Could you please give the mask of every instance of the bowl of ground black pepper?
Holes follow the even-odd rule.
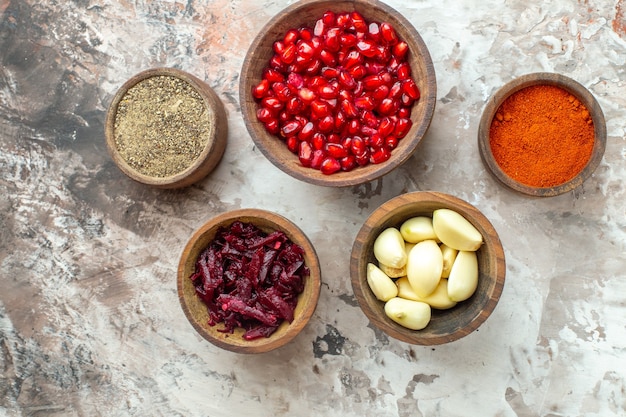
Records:
[[[216,93],[205,83],[191,74],[172,68],[156,68],[144,71],[132,77],[118,90],[109,107],[105,127],[105,133],[107,148],[113,160],[123,173],[137,182],[160,188],[180,188],[188,186],[202,179],[215,169],[224,154],[227,140],[227,120],[224,107]]]
[[[483,112],[478,131],[478,142],[481,158],[488,170],[499,182],[516,191],[527,195],[543,197],[554,196],[568,192],[582,185],[596,170],[604,154],[606,143],[606,124],[601,107],[590,91],[573,79],[557,73],[532,73],[517,78],[501,87],[489,100]]]

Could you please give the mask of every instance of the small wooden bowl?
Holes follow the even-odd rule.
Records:
[[[483,112],[478,131],[478,145],[481,158],[490,173],[502,184],[516,191],[530,196],[545,197],[554,196],[568,192],[580,186],[585,180],[591,176],[598,166],[604,154],[607,136],[605,119],[601,107],[593,95],[582,85],[570,78],[556,73],[532,73],[517,78],[504,85],[489,99]],[[573,178],[565,183],[550,187],[535,187],[524,184],[512,178],[504,172],[495,159],[490,146],[490,128],[493,119],[502,104],[509,97],[520,90],[536,85],[545,85],[558,87],[566,91],[575,97],[587,108],[593,121],[595,141],[590,159],[585,167]]]
[[[504,286],[506,270],[504,252],[498,234],[490,222],[478,209],[466,202],[450,195],[436,192],[414,192],[401,195],[386,202],[373,212],[363,225],[357,235],[351,252],[350,272],[353,291],[361,308],[372,324],[390,336],[407,343],[418,345],[436,345],[448,343],[464,337],[479,327],[492,313],[498,302]],[[384,303],[376,299],[368,285],[366,269],[369,262],[377,264],[373,251],[375,238],[387,227],[399,227],[407,219],[417,216],[432,216],[433,211],[442,208],[448,208],[456,211],[472,223],[483,236],[484,244],[477,252],[479,268],[478,287],[472,297],[448,310],[440,310],[432,309],[432,317],[430,322],[424,329],[416,331],[405,328],[388,318],[384,312]]]
[[[226,350],[238,353],[263,353],[283,346],[292,340],[306,325],[316,309],[321,286],[321,269],[315,249],[305,234],[293,223],[280,215],[260,209],[240,209],[221,214],[208,221],[194,233],[184,248],[179,263],[177,279],[178,296],[184,313],[191,324],[200,335],[213,344]],[[293,322],[283,322],[270,337],[248,341],[241,338],[244,332],[242,328],[235,329],[233,334],[218,331],[224,325],[209,326],[207,307],[196,294],[195,289],[190,277],[194,273],[196,259],[214,238],[219,226],[227,227],[236,221],[251,223],[268,233],[278,230],[283,231],[291,241],[301,246],[305,253],[305,262],[311,272],[305,283],[304,290],[299,296]]]
[[[186,187],[206,177],[219,163],[224,153],[227,141],[228,128],[226,112],[222,103],[217,95],[208,85],[192,75],[180,70],[172,68],[156,68],[144,71],[130,78],[116,93],[108,109],[105,125],[105,134],[107,149],[113,160],[123,173],[137,182],[159,188],[169,189]],[[120,154],[116,141],[116,133],[115,120],[120,103],[125,97],[130,89],[142,81],[157,76],[165,76],[174,77],[184,81],[192,87],[202,98],[206,107],[209,126],[207,133],[207,143],[197,158],[185,169],[173,175],[165,177],[150,176],[135,169]]]
[[[383,3],[375,0],[328,0],[316,1],[304,0],[293,4],[282,11],[263,27],[250,46],[243,64],[240,80],[240,103],[245,124],[255,144],[266,157],[277,167],[286,173],[302,181],[323,186],[342,187],[356,185],[374,180],[388,173],[405,162],[413,154],[429,128],[435,107],[436,97],[436,79],[434,67],[427,47],[421,37],[408,20],[395,10]],[[272,44],[290,29],[306,25],[313,27],[316,21],[328,10],[338,13],[343,12],[358,11],[367,21],[388,22],[395,28],[398,36],[408,43],[410,48],[409,62],[413,76],[421,92],[421,97],[413,106],[411,116],[413,124],[407,136],[401,140],[388,161],[377,165],[371,164],[345,172],[340,171],[331,175],[324,175],[318,170],[302,166],[297,156],[288,150],[284,142],[279,138],[268,133],[256,117],[257,105],[252,94],[252,88],[260,82],[263,71],[273,54]]]

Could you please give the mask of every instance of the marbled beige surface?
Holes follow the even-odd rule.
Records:
[[[286,176],[262,156],[247,135],[238,106],[238,76],[247,47],[264,24],[290,2],[242,0],[74,0],[70,1],[0,0],[0,416],[403,416],[622,416],[626,414],[626,233],[625,206],[626,4],[623,0],[485,1],[386,1],[414,24],[431,50],[438,81],[438,101],[432,125],[417,153],[400,169],[369,185],[337,190],[308,185]],[[456,342],[438,347],[411,346],[388,338],[373,329],[357,305],[350,286],[348,263],[352,242],[364,219],[380,204],[402,192],[432,189],[456,195],[479,207],[499,231],[507,256],[507,281],[497,310],[479,330]],[[286,347],[257,357],[223,352],[199,337],[185,319],[177,299],[175,280],[178,258],[189,235],[208,218],[242,206],[273,210],[296,222],[314,242],[322,264],[324,281],[318,309],[305,331]],[[482,109],[490,94],[513,77],[535,71],[557,71],[579,81],[593,93],[604,110],[609,135],[605,157],[595,175],[576,191],[549,199],[532,199],[505,190],[485,172],[477,152],[476,135]],[[157,191],[131,182],[113,165],[105,150],[103,132],[104,112],[117,88],[135,73],[154,66],[172,66],[191,72],[212,86],[225,104],[229,119],[229,145],[216,172],[193,187],[180,191]]]

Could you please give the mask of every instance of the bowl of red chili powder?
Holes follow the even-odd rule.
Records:
[[[593,174],[603,156],[606,143],[606,125],[602,110],[595,98],[586,88],[576,81],[563,75],[554,73],[532,73],[517,78],[500,88],[488,101],[482,116],[478,133],[479,151],[484,164],[497,180],[512,189],[531,196],[554,196],[568,192],[578,187]]]
[[[195,330],[204,338],[216,346],[237,353],[263,353],[279,348],[293,340],[304,328],[315,311],[320,293],[321,279],[320,265],[315,249],[303,231],[291,221],[280,215],[269,211],[257,209],[240,209],[220,214],[207,221],[191,237],[182,252],[178,267],[177,284],[179,299],[185,315]]]
[[[280,170],[300,180],[322,186],[341,187],[361,184],[381,177],[407,161],[415,151],[429,128],[436,102],[436,80],[434,68],[427,46],[415,28],[399,12],[377,0],[315,1],[306,0],[294,3],[277,14],[262,28],[251,44],[243,63],[240,80],[240,103],[245,124],[257,148]]]

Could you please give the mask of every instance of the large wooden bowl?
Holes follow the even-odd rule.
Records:
[[[209,220],[194,233],[184,248],[179,263],[177,279],[178,296],[185,315],[195,330],[208,341],[226,350],[238,353],[263,353],[279,348],[294,339],[306,325],[316,309],[321,285],[321,273],[319,261],[315,249],[307,237],[294,223],[275,213],[258,209],[241,209],[224,213]],[[238,327],[233,334],[218,331],[224,325],[208,326],[208,308],[198,297],[190,277],[194,272],[196,259],[215,237],[216,232],[220,226],[227,227],[236,221],[251,223],[268,233],[278,230],[283,231],[291,241],[301,246],[305,253],[305,262],[310,270],[310,275],[305,283],[304,291],[299,295],[298,302],[292,323],[283,322],[270,337],[257,339],[249,341],[242,338],[244,330]]]
[[[523,194],[538,197],[548,197],[566,193],[582,185],[584,181],[590,177],[601,162],[605,149],[607,136],[606,125],[602,109],[596,99],[584,86],[572,79],[563,75],[554,73],[532,73],[517,78],[504,85],[488,100],[482,115],[478,131],[478,145],[481,158],[485,166],[498,182],[511,189]],[[595,141],[592,151],[591,157],[585,167],[573,178],[565,183],[549,187],[535,187],[524,184],[510,177],[500,166],[495,159],[490,146],[490,127],[496,113],[504,101],[513,94],[525,88],[537,85],[545,85],[558,87],[568,92],[580,101],[588,110],[593,121]]]
[[[215,169],[224,154],[227,142],[228,126],[226,113],[223,104],[213,90],[205,83],[193,75],[174,68],[154,68],[138,73],[122,85],[115,95],[108,109],[105,125],[105,134],[107,149],[114,162],[124,174],[137,182],[158,188],[170,189],[186,187],[202,179]],[[116,134],[115,121],[118,107],[127,94],[129,90],[140,82],[155,76],[169,76],[181,79],[189,84],[202,98],[206,107],[206,115],[210,127],[207,133],[206,144],[198,157],[184,170],[176,174],[165,177],[150,176],[134,168],[122,157],[116,144]]]
[[[263,27],[250,46],[243,64],[240,80],[240,101],[242,113],[247,129],[257,147],[273,164],[286,173],[300,180],[317,185],[339,187],[356,185],[374,180],[388,173],[405,162],[415,151],[429,128],[435,107],[436,97],[436,80],[434,68],[427,46],[410,22],[395,10],[383,3],[375,0],[329,0],[315,1],[305,0],[293,4],[282,11]],[[376,166],[372,164],[346,172],[340,172],[330,175],[324,175],[318,170],[302,166],[297,156],[289,151],[281,139],[268,133],[256,117],[257,104],[252,95],[252,88],[260,82],[263,71],[273,54],[272,44],[288,30],[306,25],[311,27],[328,10],[338,13],[357,10],[368,21],[388,22],[394,26],[399,37],[406,41],[410,46],[409,61],[414,78],[421,92],[421,97],[413,106],[411,116],[413,124],[407,136],[402,139],[389,160]]]
[[[414,192],[401,195],[388,201],[375,210],[364,223],[357,235],[351,252],[350,272],[353,291],[361,308],[372,324],[390,336],[407,343],[418,345],[437,345],[452,342],[469,334],[478,328],[491,315],[499,300],[505,281],[505,259],[502,245],[495,229],[486,217],[474,206],[454,196],[436,192]],[[399,227],[406,220],[415,216],[432,216],[433,210],[447,208],[457,211],[473,224],[483,236],[484,243],[478,251],[479,277],[477,289],[472,297],[448,310],[432,310],[431,322],[423,329],[417,331],[408,329],[396,323],[387,317],[384,312],[384,303],[376,299],[368,285],[366,269],[368,262],[376,263],[373,251],[374,240],[387,227]]]

